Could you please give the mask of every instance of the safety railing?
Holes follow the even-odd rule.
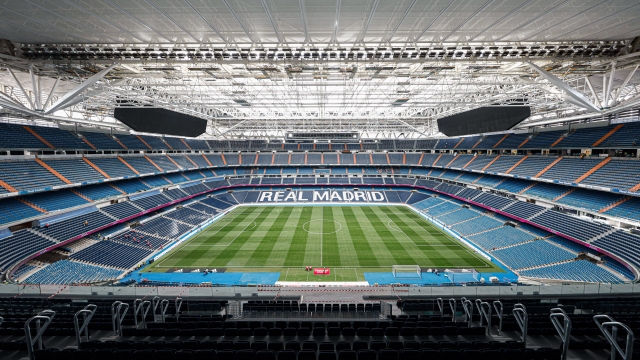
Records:
[[[175,311],[176,321],[179,320],[181,308],[183,303],[183,299],[181,297],[177,297],[175,300]]]
[[[465,322],[467,322],[468,326],[468,327],[472,327],[473,315],[473,303],[469,300],[463,297],[461,300],[463,309],[465,313]]]
[[[514,305],[512,312],[522,334],[522,341],[526,348],[527,335],[528,331],[528,314],[526,308],[523,304],[518,303]]]
[[[135,328],[143,327],[141,328],[146,328],[146,318],[148,313],[152,306],[151,302],[147,300],[137,299],[134,302],[134,322]],[[139,313],[141,315],[141,319],[139,322],[138,320]]]
[[[451,322],[456,322],[457,303],[456,299],[452,298],[450,299],[449,300],[449,306],[452,313],[452,317]]]
[[[97,306],[93,304],[90,304],[84,307],[84,309],[80,310],[74,314],[74,326],[76,337],[78,350],[81,346],[83,332],[87,342],[89,339],[89,333],[88,326],[93,316],[97,309]],[[79,317],[82,316],[82,324],[80,324]]]
[[[616,321],[608,315],[597,315],[593,317],[596,324],[611,346],[610,355],[610,360],[616,360],[618,354],[622,360],[632,360],[634,337],[633,331],[626,325]],[[618,331],[620,328],[624,329],[627,334],[625,341],[624,350],[620,345],[618,339]]]
[[[166,317],[166,313],[168,309],[169,305],[169,300],[165,299],[161,299],[159,296],[155,296],[152,300],[153,310],[153,316],[154,322],[165,322]]]
[[[484,319],[482,315],[481,305],[482,301],[481,299],[476,299],[474,302],[479,315],[480,315],[480,325],[483,326],[484,326]]]
[[[500,335],[502,334],[503,318],[503,312],[504,308],[502,302],[500,301],[494,301],[492,304],[497,316],[498,316],[499,320],[498,333]]]
[[[60,286],[46,285],[29,285],[28,296],[52,295],[57,293],[56,297],[63,297],[67,295],[83,296],[89,299],[99,299],[117,292],[122,299],[134,299],[142,297],[151,292],[163,298],[173,298],[178,294],[186,300],[193,299],[232,298],[239,294],[244,298],[250,299],[256,291],[255,287],[237,285],[231,286],[184,286],[176,283],[174,287],[170,284],[143,286],[80,286],[70,285],[61,290]],[[471,298],[483,297],[488,298],[496,298],[517,296],[520,298],[533,297],[537,298],[544,297],[594,295],[615,296],[629,294],[637,294],[640,290],[640,283],[622,284],[598,283],[580,283],[566,284],[550,283],[541,285],[513,284],[506,286],[488,284],[475,286],[468,284],[464,288],[464,296]],[[443,286],[411,286],[406,288],[409,295],[429,296],[447,298],[460,296],[461,286]],[[23,284],[0,284],[0,296],[7,297],[25,293]],[[372,290],[377,294],[386,293],[393,296],[394,286],[362,286],[356,288],[360,291]],[[342,290],[349,291],[355,288],[351,286],[331,286],[331,291]],[[266,286],[259,291],[268,291],[270,287]],[[300,287],[301,291],[310,287]],[[295,287],[288,287],[289,291]],[[275,292],[278,287],[273,287]]]
[[[551,311],[550,318],[553,325],[556,330],[562,341],[562,355],[561,359],[566,360],[568,351],[571,333],[572,328],[572,324],[571,320],[564,310],[560,308],[552,308]]]
[[[486,333],[487,335],[491,335],[492,312],[492,306],[487,302],[480,301],[480,305],[479,303],[481,319],[483,316],[486,323]]]
[[[24,327],[25,337],[27,345],[28,355],[30,360],[35,360],[34,349],[34,345],[37,345],[37,349],[42,350],[43,348],[42,336],[45,331],[55,316],[55,312],[51,310],[44,310],[37,315],[28,319],[25,323]],[[32,334],[31,324],[35,322],[35,335]]]
[[[116,301],[111,305],[111,310],[112,328],[115,336],[122,336],[122,323],[127,312],[129,308],[129,303],[124,303],[120,301]]]

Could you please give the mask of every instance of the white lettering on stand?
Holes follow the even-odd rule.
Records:
[[[329,201],[329,192],[327,191],[317,192],[319,191],[313,191],[313,201]]]
[[[315,191],[312,191],[312,202],[333,202],[350,201],[373,202],[385,202],[386,198],[382,191],[343,191],[325,190]],[[278,191],[274,192],[270,191],[265,191],[261,192],[257,202],[281,202],[285,201],[290,202],[296,202],[310,201],[310,199],[306,198],[302,191],[292,191],[286,192]]]
[[[272,200],[271,201],[272,196],[272,192],[262,192],[259,201],[262,202],[267,201],[271,202]],[[268,197],[268,201],[267,199]]]

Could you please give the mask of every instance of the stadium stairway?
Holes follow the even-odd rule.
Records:
[[[597,211],[600,213],[603,213],[612,209],[632,199],[632,197],[628,196],[627,196]]]
[[[505,172],[505,174],[509,174],[510,173],[526,160],[528,157],[528,155],[527,155],[523,157]]]
[[[629,191],[634,192],[639,192],[640,190],[640,183],[638,183],[638,184],[630,188]]]
[[[557,201],[568,195],[572,193],[576,190],[576,188],[572,188],[570,189],[569,189],[565,192],[554,198],[553,197],[553,201]]]
[[[561,156],[560,156],[550,164],[543,169],[534,176],[535,178],[539,178],[541,176],[557,164],[561,161],[562,161],[563,157]]]
[[[612,129],[604,135],[594,143],[591,145],[594,147],[596,147],[602,143],[607,139],[613,135],[613,134],[619,130],[624,127],[624,124],[618,124]]]
[[[35,160],[37,163],[46,169],[54,175],[65,183],[68,184],[72,184],[72,182],[68,180],[68,179],[58,172],[51,167],[50,166],[40,159],[36,157]]]
[[[92,161],[85,157],[82,157],[83,161],[84,161],[95,170],[97,171],[103,176],[107,179],[108,179],[112,178],[105,172],[92,162]]]
[[[612,159],[611,157],[607,157],[599,163],[584,174],[575,180],[576,183],[579,183],[585,179],[596,171],[604,166],[609,163]]]

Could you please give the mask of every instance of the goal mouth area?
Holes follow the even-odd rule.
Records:
[[[472,269],[445,269],[444,274],[453,283],[457,283],[478,282],[479,280],[479,273],[475,269],[471,268]]]
[[[394,277],[400,279],[422,279],[422,271],[419,265],[392,265],[392,272]]]

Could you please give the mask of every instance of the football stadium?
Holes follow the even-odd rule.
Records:
[[[348,0],[7,0],[0,2],[0,348],[0,359],[15,360],[187,360],[510,360],[631,359],[640,355],[634,335],[640,331],[640,2],[625,0]]]

